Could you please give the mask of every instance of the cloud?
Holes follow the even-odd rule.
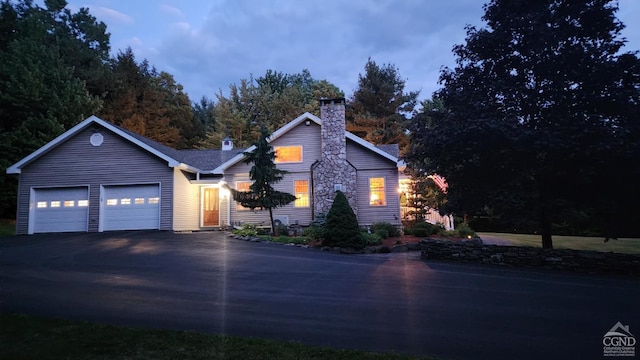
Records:
[[[159,7],[160,11],[165,14],[171,17],[183,20],[183,19],[187,19],[184,13],[178,8],[167,4],[161,4]]]
[[[132,24],[135,20],[130,16],[128,15],[107,7],[98,6],[94,8],[90,8],[91,12],[97,18],[110,24]]]

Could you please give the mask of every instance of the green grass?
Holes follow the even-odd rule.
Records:
[[[15,234],[15,220],[6,220],[2,219],[1,221],[0,219],[0,237],[5,236],[14,236]]]
[[[163,359],[319,359],[385,359],[406,360],[418,358],[391,354],[370,353],[365,351],[331,349],[281,341],[234,337],[183,331],[129,328],[75,321],[8,314],[0,314],[0,359]]]
[[[301,236],[296,237],[284,236],[285,235],[278,236],[258,235],[259,238],[273,242],[284,244],[290,244],[288,243],[298,244],[305,245],[303,244],[308,244],[309,241],[307,237]]]
[[[564,236],[554,235],[552,238],[554,248],[562,249],[589,250],[605,252],[611,252],[633,254],[640,254],[640,239],[636,238],[622,238],[615,240],[611,240],[605,243],[603,237],[590,237]],[[481,238],[484,236],[491,236],[506,239],[513,245],[518,246],[524,246],[541,247],[541,235],[501,233],[477,233]]]

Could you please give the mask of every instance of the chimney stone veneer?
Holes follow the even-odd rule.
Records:
[[[347,198],[353,210],[357,215],[356,189],[356,169],[347,161],[346,150],[345,98],[320,99],[320,108],[322,124],[321,129],[321,159],[313,169],[314,209],[314,215],[322,213],[327,214],[334,200],[336,188],[340,188]]]

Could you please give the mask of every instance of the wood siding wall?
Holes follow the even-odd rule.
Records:
[[[178,169],[174,169],[174,185],[173,200],[174,204],[173,211],[173,230],[178,231],[183,231],[196,230],[200,229],[200,186],[191,184],[188,179],[182,171]]]
[[[161,199],[160,230],[171,230],[172,224],[173,196],[173,170],[162,160],[101,127],[87,129],[77,134],[43,156],[23,168],[20,175],[17,220],[17,234],[28,234],[28,226],[30,191],[31,187],[52,187],[89,186],[89,232],[98,232],[100,204],[100,185],[116,185],[160,183]],[[89,138],[96,130],[104,136],[104,143],[96,148],[90,144]]]

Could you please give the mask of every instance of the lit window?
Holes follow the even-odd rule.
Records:
[[[146,203],[145,202],[145,198],[135,198],[134,203],[137,205]]]
[[[39,201],[41,202],[37,202],[37,208],[47,208],[47,202],[45,201]]]
[[[51,203],[50,207],[55,208],[57,208],[61,206],[61,202],[59,201],[51,201]]]
[[[89,205],[89,201],[87,200],[78,200],[78,207],[87,207]]]
[[[296,197],[294,204],[295,207],[309,207],[309,191],[308,180],[294,180],[294,193]]]
[[[247,192],[251,191],[250,187],[252,183],[253,182],[247,181],[238,181],[240,182],[236,182],[236,190],[239,191],[243,192]],[[237,203],[237,210],[251,210],[247,207],[245,207]]]
[[[118,199],[107,199],[107,206],[114,206],[118,204]]]
[[[64,207],[74,207],[75,205],[75,201],[73,200],[66,200],[68,201],[64,201]]]
[[[159,198],[157,197],[151,197],[150,199],[149,197],[148,203],[151,204],[158,204],[159,202]]]
[[[370,202],[370,206],[386,206],[385,185],[384,178],[369,178]]]
[[[276,146],[274,148],[276,156],[275,163],[293,163],[302,162],[302,146]]]
[[[130,205],[131,203],[131,199],[129,198],[122,198],[120,202],[122,206],[123,205]]]

